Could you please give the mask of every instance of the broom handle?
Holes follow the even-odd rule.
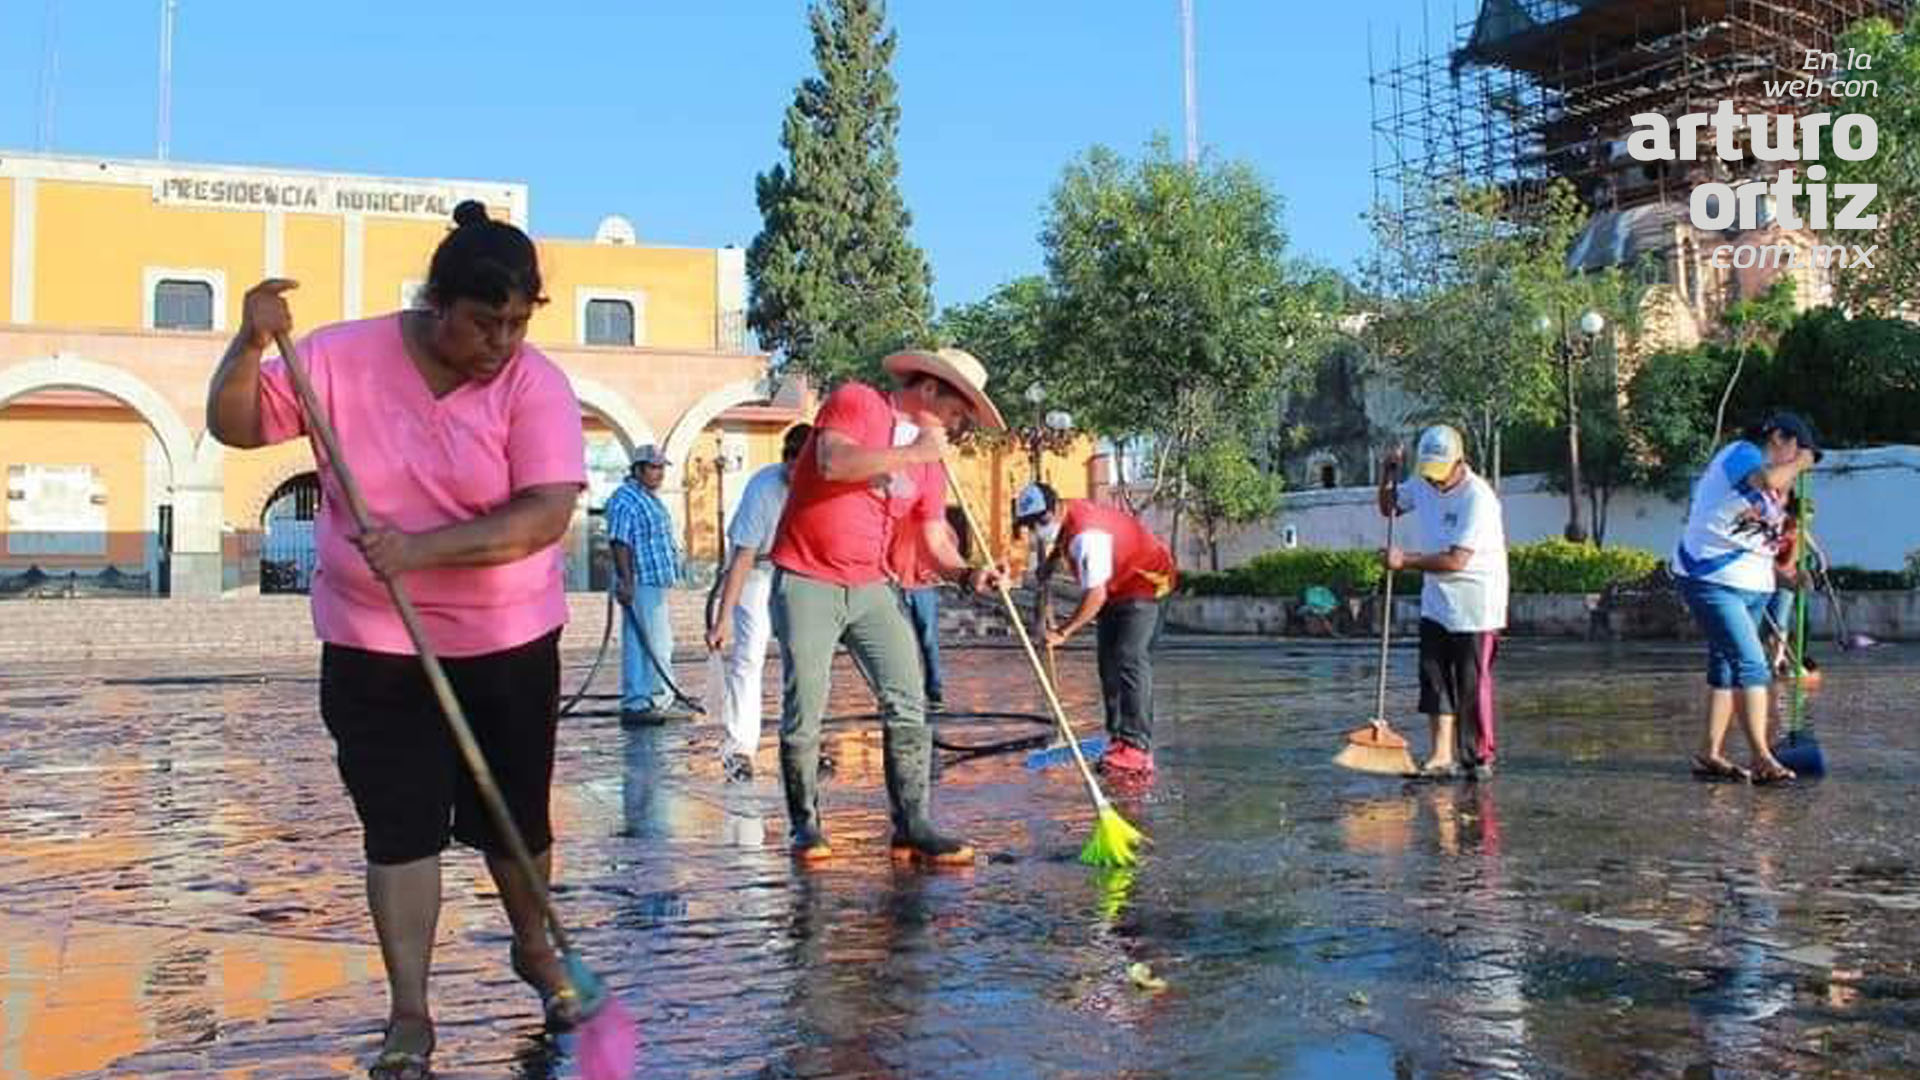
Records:
[[[1377,681],[1377,700],[1375,718],[1376,723],[1384,723],[1386,718],[1385,712],[1393,597],[1394,571],[1389,568],[1385,574],[1385,597]],[[1387,515],[1386,532],[1386,547],[1390,550],[1393,546],[1395,522],[1398,515],[1397,494],[1397,468],[1388,464],[1388,473],[1395,481],[1392,488],[1394,513]]]
[[[1831,619],[1836,637],[1836,644],[1844,650],[1849,646],[1843,643],[1851,639],[1850,629],[1846,622],[1840,595],[1831,578],[1831,560],[1812,533],[1809,522],[1802,522],[1801,533],[1811,553],[1816,557],[1822,569],[1817,591],[1826,595],[1831,611]]]
[[[1808,618],[1806,584],[1808,569],[1808,549],[1806,539],[1812,516],[1808,499],[1808,480],[1804,471],[1799,478],[1799,507],[1801,520],[1796,524],[1801,540],[1795,553],[1796,561],[1794,618],[1796,623],[1794,653],[1795,674],[1793,699],[1788,731],[1795,732],[1801,730],[1804,720],[1806,662],[1806,631]]]
[[[1094,777],[1079,746],[1079,742],[1022,619],[1004,577],[998,584],[998,592],[1014,630],[1035,672],[1051,710],[1097,809],[1104,812],[1111,806]],[[992,549],[949,461],[942,464],[950,489],[958,502],[974,543],[985,554]]]
[[[477,789],[513,859],[527,879],[542,908],[555,946],[563,953],[572,952],[567,934],[525,841],[507,809],[495,779],[482,754],[462,708],[436,654],[431,647],[410,597],[397,578],[384,578],[389,594],[409,635],[457,745],[473,777]],[[274,336],[305,414],[331,468],[345,495],[353,521],[361,532],[370,532],[374,526],[358,485],[340,449],[340,443],[302,367],[292,341],[284,331]]]
[[[1036,623],[1043,635],[1052,625],[1052,609],[1049,583],[1036,568],[1035,580],[1036,584]],[[1055,647],[1050,641],[1045,644],[1045,670],[1048,679],[1057,684],[1058,680],[1057,656]]]

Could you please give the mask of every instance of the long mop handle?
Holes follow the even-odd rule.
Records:
[[[457,745],[471,773],[482,800],[515,861],[539,901],[556,948],[563,953],[572,952],[567,934],[525,841],[507,809],[495,779],[482,754],[455,693],[425,633],[411,598],[397,578],[384,578],[390,596],[413,643]],[[300,362],[292,341],[283,331],[274,335],[305,415],[346,498],[352,518],[362,532],[371,531],[373,523],[357,483],[341,451],[339,441]]]
[[[1803,541],[1796,552],[1795,599],[1794,612],[1795,626],[1793,699],[1788,731],[1796,732],[1801,730],[1804,724],[1805,680],[1806,674],[1806,634],[1808,618],[1808,602],[1806,586],[1806,576],[1808,572],[1808,546]],[[1802,518],[1798,524],[1803,539],[1810,528],[1812,515],[1808,498],[1808,482],[1806,474],[1802,473],[1799,479],[1799,502]]]
[[[1393,589],[1395,572],[1389,568],[1385,573],[1384,607],[1377,679],[1377,702],[1374,722],[1380,724],[1386,723],[1386,702],[1390,639],[1393,614]],[[1386,532],[1386,548],[1392,550],[1398,507],[1397,471],[1389,464],[1389,475],[1395,478],[1393,489],[1395,504],[1393,508],[1395,512],[1387,515]]]
[[[1079,746],[1079,740],[1071,725],[1028,632],[1007,584],[1002,578],[997,590],[1016,634],[1032,666],[1058,726],[1097,809],[1104,811],[1110,808],[1110,804],[1095,778]],[[975,544],[984,552],[991,551],[991,546],[949,462],[942,462],[948,484],[958,503]]]
[[[1801,532],[1820,569],[1817,590],[1827,597],[1837,644],[1843,651],[1851,647],[1852,634],[1846,620],[1841,597],[1832,580],[1831,570],[1831,560],[1820,544],[1807,523],[1803,523]]]

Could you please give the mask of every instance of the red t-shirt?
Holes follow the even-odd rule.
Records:
[[[1106,583],[1109,601],[1138,599],[1156,600],[1171,594],[1176,580],[1175,565],[1169,549],[1130,513],[1082,500],[1067,500],[1055,550],[1066,554],[1068,563],[1077,565],[1072,551],[1075,540],[1088,534],[1103,534],[1111,545],[1111,576]]]
[[[894,531],[945,518],[945,469],[940,463],[928,463],[868,481],[852,483],[827,481],[820,473],[816,452],[823,432],[838,432],[864,449],[885,449],[911,442],[917,432],[878,390],[860,383],[846,383],[827,397],[814,421],[816,431],[792,467],[790,491],[770,559],[777,567],[812,579],[852,587],[888,580],[887,556]]]

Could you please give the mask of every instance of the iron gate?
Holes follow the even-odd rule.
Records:
[[[262,522],[264,536],[261,550],[260,589],[262,593],[305,593],[309,591],[316,558],[314,524],[321,503],[321,491],[317,473],[308,472],[288,480],[279,487],[269,501]]]

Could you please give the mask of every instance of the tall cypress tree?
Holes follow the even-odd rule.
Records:
[[[748,320],[765,349],[783,351],[785,365],[829,386],[849,377],[872,375],[880,355],[924,336],[931,316],[930,274],[924,254],[907,238],[910,217],[897,186],[898,164],[895,146],[900,114],[890,68],[897,36],[885,26],[884,0],[825,0],[808,8],[818,75],[802,81],[785,115],[781,140],[788,161],[757,177],[756,190],[764,227],[746,254],[752,294]]]

